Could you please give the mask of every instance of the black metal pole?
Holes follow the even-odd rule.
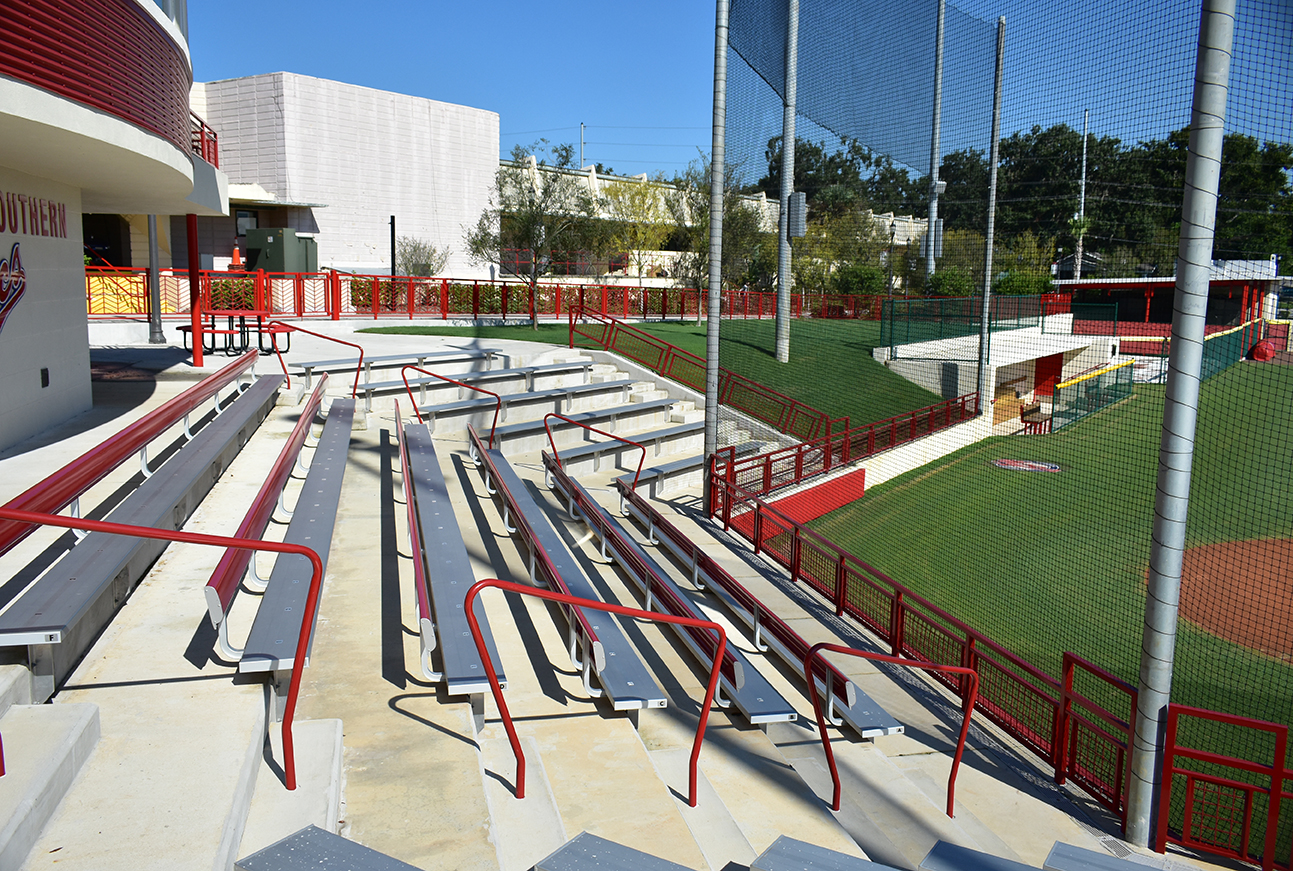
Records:
[[[395,277],[397,273],[396,258],[396,219],[393,214],[390,218],[390,238],[391,260],[391,276]]]

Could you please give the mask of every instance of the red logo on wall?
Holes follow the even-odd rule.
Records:
[[[21,263],[19,243],[14,243],[8,259],[0,259],[0,330],[2,330],[6,320],[25,290],[25,273]]]

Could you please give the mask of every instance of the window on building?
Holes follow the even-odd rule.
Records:
[[[248,229],[254,229],[258,228],[258,212],[253,210],[242,210],[240,209],[236,211],[236,219],[237,235],[241,237],[245,236]]]

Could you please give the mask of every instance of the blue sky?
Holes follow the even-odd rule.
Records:
[[[585,163],[600,162],[619,173],[676,172],[697,156],[697,146],[709,151],[712,98],[714,4],[705,0],[655,0],[651,3],[484,0],[472,2],[341,2],[334,0],[190,1],[190,40],[195,80],[206,81],[285,70],[491,110],[500,113],[501,153],[540,138],[579,145],[579,123],[585,123]]]

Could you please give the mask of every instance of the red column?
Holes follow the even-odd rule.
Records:
[[[198,367],[204,366],[200,307],[201,303],[200,284],[200,260],[198,248],[197,215],[189,213],[186,217],[187,225],[187,239],[190,286],[191,336],[193,352],[193,366]]]

